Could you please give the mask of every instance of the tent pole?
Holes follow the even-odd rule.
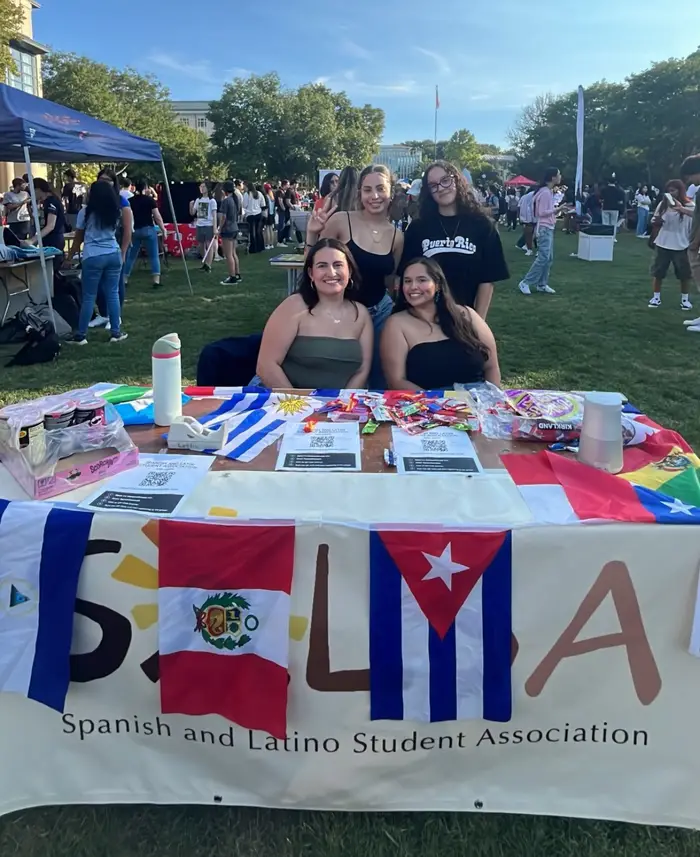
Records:
[[[38,206],[30,160],[30,152],[28,146],[23,146],[26,170],[29,181],[29,186],[34,223],[37,237],[37,243],[40,254],[40,261],[47,300],[50,311],[51,324],[55,332],[55,322],[51,292],[48,275],[38,210]]]
[[[193,289],[182,242],[180,232],[169,186],[168,178],[163,158],[161,158],[161,163],[164,181],[165,190],[172,214],[176,231],[176,235],[179,246],[187,280],[191,295],[193,295]]]

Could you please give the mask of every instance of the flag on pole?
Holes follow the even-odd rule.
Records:
[[[436,84],[435,95],[435,108],[437,111],[440,107],[440,103],[438,86]]]
[[[54,508],[49,503],[0,501],[0,681],[0,691],[18,693],[63,713],[70,680],[70,657],[74,611],[79,576],[89,537],[93,516],[90,512]]]
[[[295,526],[237,526],[161,521],[159,541],[159,634],[161,711],[191,715],[218,714],[246,728],[263,730],[282,740],[286,735],[290,598],[294,559]]]
[[[511,533],[425,532],[384,531],[370,533],[370,682],[371,720],[414,720],[428,722],[467,719],[509,720],[511,716]]]

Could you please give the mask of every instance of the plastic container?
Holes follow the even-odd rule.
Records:
[[[182,416],[181,342],[176,332],[162,337],[155,342],[152,349],[152,381],[154,405],[154,421],[156,425],[169,427],[175,418]]]

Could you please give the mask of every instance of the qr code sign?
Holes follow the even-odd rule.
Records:
[[[154,471],[147,474],[147,476],[139,483],[139,487],[146,488],[161,488],[166,486],[174,476],[174,472],[162,471]]]
[[[422,450],[426,453],[447,453],[448,451],[447,443],[444,439],[424,437],[422,440]]]
[[[311,437],[310,442],[310,449],[332,449],[334,446],[334,437],[327,435],[316,435]]]

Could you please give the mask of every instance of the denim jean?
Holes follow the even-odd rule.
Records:
[[[522,282],[531,287],[548,285],[549,274],[554,258],[554,229],[551,228],[539,227],[537,231],[537,236],[538,246],[537,255],[530,269],[523,279]]]
[[[285,211],[283,212],[278,212],[278,223],[277,227],[278,239],[278,243],[283,243],[289,239],[291,227],[291,216],[289,211]]]
[[[99,291],[104,295],[112,336],[120,332],[120,315],[119,284],[122,267],[121,251],[83,258],[82,265],[82,291],[83,295],[77,332],[83,336],[86,335],[96,299]]]
[[[637,225],[636,232],[637,236],[641,236],[645,235],[649,217],[649,209],[639,206],[637,208]]]
[[[154,226],[146,226],[133,231],[132,241],[126,259],[125,266],[125,276],[130,277],[134,265],[138,257],[142,244],[145,244],[148,257],[150,270],[152,275],[161,275],[160,265],[158,239],[158,235]]]
[[[392,312],[394,304],[392,298],[386,293],[381,301],[368,309],[373,324],[374,332],[374,339],[372,363],[367,384],[368,388],[382,390],[386,388],[386,380],[381,366],[380,349],[380,343],[381,333],[386,322]]]

